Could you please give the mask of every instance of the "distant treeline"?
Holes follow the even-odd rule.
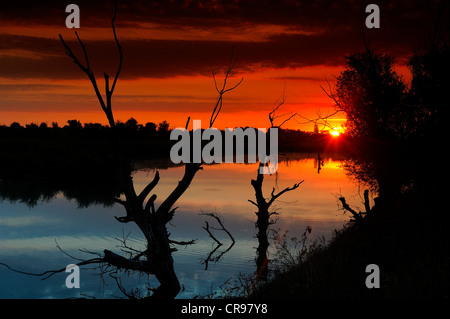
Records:
[[[110,182],[115,173],[112,132],[111,128],[98,123],[81,124],[78,120],[69,120],[65,126],[61,127],[56,123],[49,125],[43,122],[39,125],[34,123],[23,126],[16,122],[8,126],[0,126],[0,179],[32,179],[69,180],[73,182],[77,180],[93,182],[98,181]],[[133,117],[125,122],[117,122],[116,127],[117,137],[122,141],[121,145],[122,149],[131,160],[146,160],[165,159],[169,158],[170,150],[177,141],[170,140],[171,129],[169,122],[139,124]],[[338,141],[327,134],[307,132],[299,130],[279,129],[278,153],[293,152],[313,152],[317,153],[342,151],[341,146],[345,145],[344,139],[340,137]],[[210,141],[203,141],[203,146]]]
[[[67,125],[61,126],[54,122],[50,125],[44,122],[40,124],[33,123],[23,126],[17,122],[13,122],[10,126],[0,126],[0,141],[8,141],[21,140],[25,141],[42,140],[50,140],[54,141],[63,140],[86,140],[91,142],[100,141],[109,141],[111,138],[111,127],[97,123],[87,123],[83,124],[79,121],[74,119],[67,121]],[[125,122],[116,122],[116,131],[119,138],[125,141],[137,143],[143,141],[147,142],[162,143],[166,145],[173,145],[174,141],[170,141],[170,134],[171,130],[169,122],[165,120],[157,124],[152,122],[141,124],[134,118],[131,118]],[[297,130],[279,128],[279,150],[283,152],[293,151],[308,152],[319,152],[326,151],[332,144],[335,150],[338,143],[329,143],[335,141],[328,133],[316,133]]]
[[[111,128],[98,123],[88,123],[82,124],[79,120],[67,120],[67,124],[61,127],[55,121],[50,125],[44,122],[40,124],[32,123],[23,126],[17,122],[13,122],[10,126],[0,126],[0,139],[19,139],[23,138],[42,139],[58,139],[62,138],[85,139],[105,140],[111,138]],[[168,121],[163,121],[157,124],[149,121],[145,124],[140,124],[133,117],[125,122],[116,121],[116,126],[119,136],[124,139],[132,139],[134,140],[154,138],[167,138],[170,131]]]

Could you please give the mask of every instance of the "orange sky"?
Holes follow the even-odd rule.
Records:
[[[285,88],[287,98],[279,114],[296,112],[307,118],[315,118],[319,113],[323,116],[334,112],[333,104],[320,87],[327,88],[345,67],[345,56],[362,48],[359,7],[351,1],[343,1],[339,6],[325,1],[310,3],[282,1],[253,7],[250,1],[210,1],[182,1],[178,4],[163,4],[155,1],[119,2],[116,26],[119,40],[123,48],[124,60],[122,72],[113,97],[113,108],[116,120],[125,121],[133,116],[139,123],[167,121],[174,127],[184,126],[187,118],[198,119],[206,126],[217,97],[211,72],[216,69],[219,84],[233,48],[237,59],[234,76],[229,81],[231,86],[244,76],[244,82],[235,90],[224,95],[223,109],[215,124],[217,128],[241,126],[269,127],[268,113]],[[30,2],[27,11],[21,10],[20,4],[4,3],[0,4],[0,124],[56,122],[63,126],[69,119],[79,119],[82,123],[95,122],[106,124],[106,120],[87,78],[64,53],[58,34],[62,34],[79,58],[84,61],[73,31],[65,27],[65,6],[56,0],[43,3]],[[397,71],[408,79],[409,74],[405,64],[408,56],[426,34],[410,30],[416,25],[414,18],[420,10],[423,24],[434,14],[432,5],[424,7],[418,2],[410,1],[401,5],[382,5],[382,29],[366,31],[372,46],[382,52],[394,55],[398,63]],[[95,2],[79,1],[82,27],[77,31],[85,43],[100,89],[104,89],[103,72],[113,76],[117,67],[117,49],[114,44],[110,23],[112,12],[111,0]],[[303,119],[297,117],[284,125],[288,128],[312,130],[313,124],[305,125]],[[337,114],[332,122],[338,126],[345,120],[344,114]]]
[[[221,129],[226,127],[245,126],[266,127],[270,126],[268,115],[277,99],[283,94],[284,86],[287,97],[285,103],[280,110],[280,115],[290,112],[297,112],[314,119],[319,111],[323,115],[333,113],[333,103],[323,92],[319,85],[327,85],[325,80],[321,81],[315,79],[283,80],[277,79],[293,74],[307,77],[313,74],[321,74],[325,76],[331,74],[338,74],[340,67],[315,66],[301,69],[287,69],[269,70],[247,74],[243,73],[244,80],[239,87],[224,96],[223,109],[214,126]],[[194,75],[156,79],[148,78],[124,80],[119,80],[113,99],[116,120],[126,121],[132,116],[142,124],[150,121],[157,122],[168,120],[173,127],[184,126],[188,117],[202,120],[202,124],[207,125],[217,98],[213,80],[211,76]],[[18,85],[28,85],[27,89],[13,90],[2,95],[3,101],[12,106],[1,111],[1,122],[7,124],[17,121],[23,124],[33,122],[37,123],[44,122],[50,124],[54,121],[64,123],[70,119],[76,118],[82,122],[98,122],[106,124],[106,119],[97,101],[89,80],[64,80],[50,81],[43,79],[39,84],[17,81]],[[301,125],[305,120],[298,118],[290,121],[288,128],[305,128],[310,126]],[[230,84],[237,82],[241,78],[230,78]],[[9,80],[0,83],[6,85],[15,85]],[[343,115],[335,117],[339,123],[343,120]],[[16,106],[22,106],[23,110],[15,111]],[[44,89],[41,85],[47,85]]]

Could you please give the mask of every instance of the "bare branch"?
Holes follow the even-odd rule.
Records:
[[[196,243],[196,239],[195,239],[188,241],[177,241],[169,239],[169,243],[172,244],[180,245],[181,246],[185,246],[192,245]]]
[[[209,235],[219,246],[223,245],[212,233],[210,230],[209,222],[205,221],[206,227],[201,227],[206,230]]]
[[[278,116],[275,115],[276,111],[285,103],[287,97],[285,91],[286,85],[284,85],[283,92],[282,96],[277,99],[273,105],[272,111],[268,115],[270,123],[272,128],[274,127],[274,121]]]
[[[369,191],[366,189],[364,192],[364,203],[365,209],[367,214],[370,213],[371,209],[370,207],[369,196]]]
[[[237,84],[232,87],[228,89],[223,90],[223,94],[224,93],[234,90],[236,88],[243,82],[244,78],[242,76],[241,78]]]
[[[156,193],[155,195],[154,193],[149,199],[146,204],[144,210],[147,214],[151,214],[155,213],[155,210],[154,203],[157,197]]]
[[[111,89],[109,87],[109,76],[104,72],[105,85],[106,99],[106,103],[100,92],[97,84],[95,76],[90,66],[86,48],[84,44],[75,30],[75,34],[82,49],[86,62],[86,66],[83,65],[76,56],[60,34],[59,33],[59,37],[62,43],[66,50],[66,54],[73,59],[74,63],[85,73],[86,73],[93,87],[102,109],[106,116],[111,127],[115,127],[115,122],[112,110],[111,98],[113,94],[116,85],[122,66],[122,62],[123,58],[122,51],[120,44],[117,37],[114,24],[116,16],[117,6],[117,1],[115,1],[114,6],[114,14],[112,20],[112,25],[114,37],[118,48],[119,54],[119,66],[114,79]]]
[[[258,204],[253,201],[249,199],[248,200],[248,201],[257,207],[258,207]]]
[[[202,213],[199,215],[209,216],[213,218],[217,221],[221,228],[220,229],[216,228],[213,229],[220,230],[226,232],[234,244],[235,242],[235,240],[231,234],[225,227],[223,224],[223,220],[220,215],[219,215],[216,213]],[[205,223],[207,223],[206,221]],[[208,232],[209,234],[209,231]]]
[[[217,246],[209,253],[207,257],[201,264],[205,264],[205,271],[208,267],[209,260],[216,263],[222,258],[224,254],[228,252],[235,245],[235,241],[231,233],[227,230],[223,224],[223,220],[219,214],[215,213],[205,213],[203,212],[198,215],[208,216],[213,218],[217,221],[220,226],[220,228],[211,227],[207,221],[205,221],[206,227],[203,227],[208,233],[211,238],[217,243]],[[213,258],[213,256],[220,246],[224,245],[213,235],[213,233],[209,230],[212,229],[226,232],[230,238],[232,242],[227,249],[221,252]]]
[[[122,234],[122,238],[120,238],[116,237],[115,239],[119,241],[121,244],[121,246],[117,246],[120,250],[128,254],[132,259],[136,260],[143,256],[148,252],[139,250],[133,248],[127,244],[127,240],[130,234],[130,232],[129,231],[127,235],[125,235],[124,231]],[[133,254],[137,254],[135,255],[133,257]]]
[[[215,72],[214,71],[212,72],[215,88],[216,90],[219,95],[218,99],[213,109],[210,120],[210,128],[212,127],[219,114],[223,104],[223,94],[233,90],[239,86],[243,81],[243,76],[237,84],[230,88],[226,89],[227,81],[236,62],[236,59],[234,59],[234,49],[231,56],[229,65],[224,78],[222,88],[219,90],[215,76]]]
[[[115,0],[114,7],[114,12],[113,17],[111,23],[115,41],[117,45],[119,53],[119,65],[111,88],[110,95],[112,95],[114,91],[119,75],[121,71],[122,65],[123,56],[122,52],[122,48],[118,40],[114,24],[115,22],[117,11],[117,0]]]
[[[268,115],[270,123],[272,128],[277,127],[279,128],[284,124],[296,116],[298,116],[298,113],[290,112],[285,113],[280,115],[276,115],[276,113],[282,105],[286,102],[287,96],[285,90],[285,86],[284,84],[283,93],[278,99],[277,99],[273,105],[272,110]],[[275,125],[274,121],[277,119],[285,117],[285,116],[289,116],[289,117],[282,121],[279,125]]]
[[[346,202],[346,198],[341,196],[339,199],[341,202],[344,209],[350,212],[353,216],[355,221],[361,220],[362,216],[360,211],[359,213],[352,209]]]
[[[153,268],[151,263],[147,261],[142,261],[133,259],[129,259],[119,255],[111,251],[104,249],[104,256],[101,260],[101,262],[105,262],[119,269],[124,269],[129,270],[140,271],[151,274],[154,274],[155,270]]]
[[[15,269],[4,263],[0,263],[0,265],[2,265],[9,269],[9,270],[22,274],[39,277],[42,277],[41,280],[45,280],[49,278],[58,273],[66,271],[66,267],[56,270],[50,270],[40,273],[32,273],[19,270]],[[100,258],[92,258],[94,259],[85,260],[76,264],[78,266],[82,266],[95,263],[100,263],[104,261]]]
[[[120,199],[114,197],[113,200],[115,202],[119,204],[124,206],[126,205],[126,201],[124,201]]]
[[[158,183],[160,179],[159,171],[156,171],[154,178],[141,192],[138,196],[138,202],[139,200],[142,204],[143,203],[148,194],[149,194]]]
[[[163,202],[156,211],[156,215],[160,214],[164,215],[168,213],[171,208],[187,189],[192,181],[197,171],[201,169],[201,164],[195,163],[186,163],[185,166],[185,172],[183,178],[179,181],[177,186],[167,198]]]
[[[293,117],[298,115],[297,113],[293,113],[293,115],[291,112],[292,115],[281,123],[278,127],[280,127],[285,123],[292,119]]]
[[[85,45],[84,44],[81,40],[76,30],[75,33],[75,34],[83,51],[86,63],[86,69],[89,70],[90,70],[90,66],[88,57]]]
[[[274,192],[275,188],[274,188],[271,195],[271,199],[269,200],[268,205],[269,206],[279,197],[285,193],[296,189],[300,186],[299,185],[303,183],[305,181],[303,180],[298,183],[295,184],[291,187],[287,187],[280,192],[274,195]]]

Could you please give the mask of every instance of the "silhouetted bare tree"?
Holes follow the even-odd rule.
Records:
[[[257,172],[257,179],[251,180],[251,184],[255,192],[256,202],[249,199],[248,201],[257,207],[257,212],[255,212],[257,219],[255,225],[258,231],[256,236],[258,240],[256,262],[259,276],[262,278],[267,278],[267,267],[268,261],[267,254],[267,250],[269,246],[268,234],[269,226],[275,223],[277,221],[271,217],[279,214],[275,211],[271,211],[270,207],[274,202],[278,198],[285,193],[297,189],[303,181],[296,183],[291,187],[287,187],[275,194],[275,188],[273,188],[269,198],[267,200],[264,196],[262,188],[263,184],[264,176],[260,171],[260,167],[265,164],[260,163]]]
[[[155,275],[161,285],[153,291],[152,298],[174,298],[180,290],[180,285],[174,270],[172,254],[174,244],[186,245],[193,242],[177,242],[170,240],[166,225],[173,217],[176,209],[175,204],[188,188],[197,172],[203,168],[201,163],[188,163],[184,165],[184,175],[170,194],[162,202],[159,207],[155,207],[156,194],[149,196],[160,180],[159,172],[155,173],[153,180],[138,194],[135,190],[132,179],[130,165],[122,152],[117,134],[114,133],[115,153],[118,158],[118,166],[121,185],[124,193],[124,199],[116,198],[115,201],[124,207],[126,212],[125,216],[115,218],[122,223],[134,222],[139,228],[145,237],[147,244],[146,250],[141,252],[135,252],[132,256],[124,257],[108,250],[104,250],[102,257],[93,259],[93,263],[101,262],[117,268],[142,272]],[[66,50],[66,53],[82,71],[86,73],[93,87],[102,109],[105,114],[112,129],[114,132],[116,127],[112,108],[112,98],[122,66],[122,50],[116,34],[114,25],[117,11],[117,2],[115,2],[113,19],[111,23],[115,41],[119,52],[119,59],[118,68],[111,86],[109,84],[109,76],[104,72],[105,88],[105,99],[101,94],[94,74],[90,65],[86,48],[76,32],[76,36],[84,54],[85,64],[81,63],[70,47],[60,34],[60,39]],[[236,61],[232,55],[221,89],[217,87],[215,76],[214,80],[219,96],[211,117],[210,128],[221,111],[223,94],[232,90],[242,83],[242,78],[233,88],[227,88],[227,82]]]

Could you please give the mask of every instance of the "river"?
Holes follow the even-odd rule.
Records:
[[[257,242],[255,224],[255,207],[248,200],[255,200],[255,194],[250,182],[256,178],[257,164],[215,164],[206,166],[197,174],[188,190],[178,201],[176,213],[168,228],[172,240],[183,241],[196,240],[194,245],[180,246],[173,254],[175,271],[183,288],[177,298],[187,298],[221,292],[221,285],[240,274],[252,274],[256,271],[255,258]],[[60,269],[69,264],[79,262],[70,257],[85,259],[96,257],[92,253],[108,249],[124,255],[120,248],[125,238],[127,246],[137,249],[144,247],[144,242],[138,228],[132,223],[119,223],[114,217],[125,216],[122,205],[105,206],[101,204],[81,208],[74,199],[68,199],[61,192],[52,197],[41,200],[31,206],[16,199],[12,200],[5,199],[0,202],[0,262],[29,273],[39,273],[52,269]],[[304,181],[297,189],[284,194],[271,206],[279,213],[277,222],[270,227],[300,238],[308,225],[312,230],[308,237],[311,241],[318,237],[330,238],[333,230],[341,228],[351,218],[340,209],[338,197],[343,195],[351,205],[363,207],[359,188],[346,175],[342,166],[343,161],[341,157],[321,155],[323,163],[318,170],[317,154],[289,154],[280,157],[277,174],[264,176],[263,193],[267,198],[275,187],[275,193],[300,181]],[[0,265],[0,298],[123,298],[115,279],[108,274],[99,275],[99,269],[92,265],[80,268],[80,288],[66,288],[65,281],[69,273],[61,272],[46,280],[36,277],[14,272]],[[183,167],[172,167],[159,170],[161,179],[154,191],[160,201],[171,192],[183,175]],[[235,244],[224,255],[232,242],[225,232],[214,230],[214,234],[223,244],[213,253],[209,262],[204,262],[217,245],[203,228],[206,220],[213,228],[218,226],[212,218],[200,213],[219,213],[225,226],[235,240]],[[126,290],[138,289],[144,294],[149,285],[156,285],[155,280],[136,274],[121,274],[121,283]],[[132,176],[137,193],[153,178],[156,169],[143,164]],[[212,259],[219,256],[220,260],[216,262]]]

